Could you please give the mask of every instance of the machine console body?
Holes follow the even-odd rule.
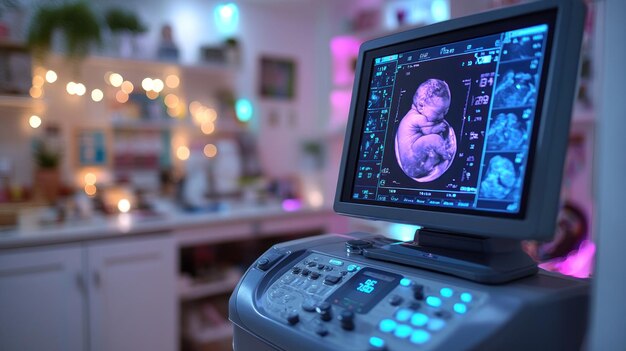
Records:
[[[585,329],[589,287],[586,281],[554,275],[545,272],[504,285],[483,285],[445,275],[368,258],[351,250],[348,244],[356,240],[375,246],[393,244],[392,240],[362,233],[354,233],[347,235],[325,235],[284,243],[271,248],[248,270],[233,294],[230,303],[230,317],[235,327],[234,346],[236,350],[453,350],[574,349],[580,347]]]

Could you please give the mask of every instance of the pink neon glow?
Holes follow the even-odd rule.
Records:
[[[337,86],[342,86],[351,85],[354,78],[353,64],[358,54],[361,41],[353,37],[347,36],[340,36],[331,39],[330,45],[333,62],[333,83]]]
[[[331,127],[335,127],[341,125],[345,125],[349,114],[349,110],[351,101],[351,97],[352,93],[350,89],[346,90],[338,90],[332,91],[330,96],[331,110],[331,117],[330,119]]]
[[[594,243],[590,240],[584,240],[581,244],[578,251],[573,251],[565,258],[552,260],[539,265],[540,268],[551,271],[555,271],[565,275],[581,278],[586,278],[592,275],[593,269],[593,264],[596,248]]]
[[[286,199],[282,201],[282,207],[284,211],[289,212],[293,212],[298,210],[302,208],[302,203],[300,200],[296,199]]]

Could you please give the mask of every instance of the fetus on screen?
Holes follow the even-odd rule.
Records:
[[[437,179],[450,167],[456,152],[456,138],[453,129],[444,118],[448,111],[451,100],[450,91],[448,85],[445,81],[437,79],[429,79],[419,85],[414,95],[411,107],[401,121],[396,134],[395,143],[396,158],[401,168],[406,175],[419,182],[428,182]]]

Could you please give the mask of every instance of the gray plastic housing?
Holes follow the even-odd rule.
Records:
[[[559,203],[559,197],[574,98],[576,90],[583,28],[586,10],[582,0],[546,0],[479,14],[427,26],[365,42],[360,48],[354,82],[352,100],[333,209],[338,213],[361,218],[419,225],[425,228],[468,235],[519,240],[531,239],[538,240],[550,240],[554,235]],[[552,9],[557,11],[550,58],[539,121],[540,125],[535,142],[534,160],[525,189],[527,195],[524,218],[513,218],[473,214],[464,214],[357,203],[342,199],[346,179],[353,175],[347,173],[347,160],[356,158],[359,150],[351,150],[349,141],[360,136],[361,131],[356,129],[355,120],[365,117],[356,115],[356,106],[359,94],[368,89],[369,73],[363,70],[365,53],[380,48],[418,39],[480,25]]]

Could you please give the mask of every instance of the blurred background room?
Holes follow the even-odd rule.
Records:
[[[398,31],[522,2],[515,0],[236,0],[229,2],[213,0],[90,0],[0,0],[0,350],[232,350],[227,308],[228,297],[246,268],[275,242],[331,232],[365,231],[411,240],[416,227],[344,218],[334,214],[332,208],[359,46],[363,41]],[[589,2],[579,94],[574,112],[562,193],[562,207],[554,243],[526,242],[525,249],[548,270],[582,278],[592,275],[595,249],[593,179],[597,73],[602,52],[596,29],[603,19],[595,3]]]

